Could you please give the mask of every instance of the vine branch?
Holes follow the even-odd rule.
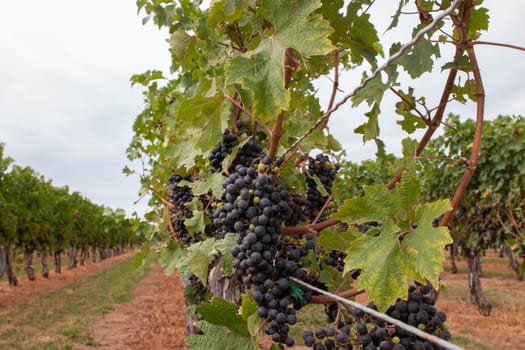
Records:
[[[502,47],[514,49],[522,51],[525,51],[525,47],[523,47],[511,44],[502,43],[483,41],[474,41],[473,43],[472,41],[472,45],[486,45]]]
[[[334,301],[331,297],[323,295],[314,295],[316,296],[312,296],[309,302],[313,304],[329,304],[334,303]],[[351,289],[353,290],[349,290],[335,294],[340,297],[345,298],[350,298],[362,294],[366,292],[364,289]]]
[[[466,50],[473,67],[473,72],[475,80],[477,92],[476,91],[477,101],[476,126],[471,155],[469,161],[469,165],[465,171],[458,187],[451,202],[452,210],[446,212],[440,222],[440,226],[447,226],[451,219],[460,201],[463,194],[466,190],[473,174],[477,166],[478,159],[481,146],[481,139],[482,135],[484,114],[485,94],[484,88],[475,52],[472,46]]]
[[[318,232],[326,228],[339,224],[341,221],[337,219],[332,218],[322,222],[305,226],[299,227],[282,227],[282,234],[287,235],[300,234],[304,234],[310,232]]]

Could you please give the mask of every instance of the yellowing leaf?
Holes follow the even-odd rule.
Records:
[[[407,276],[411,277],[415,276],[414,271],[416,256],[416,252],[409,248],[401,246],[398,241],[397,233],[399,229],[393,222],[386,222],[383,226],[381,232],[377,237],[366,235],[362,236],[353,242],[351,246],[347,251],[347,255],[345,259],[345,274],[352,269],[359,268],[362,270],[358,280],[358,287],[366,290],[369,296],[375,303],[380,312],[384,312],[390,305],[394,304],[398,297],[402,297],[406,298],[408,287]]]
[[[452,243],[452,239],[446,227],[433,227],[432,222],[442,214],[451,209],[450,204],[448,200],[441,200],[419,206],[416,211],[417,228],[405,236],[403,240],[402,245],[410,248],[417,252],[416,267],[416,271],[422,276],[427,279],[435,286],[439,286],[439,275],[443,270],[443,263],[445,259],[444,250],[445,245]]]

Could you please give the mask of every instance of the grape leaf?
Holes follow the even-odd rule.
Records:
[[[177,62],[179,66],[180,66],[185,70],[189,69],[192,65],[192,61],[197,59],[198,55],[196,51],[196,38],[192,36],[188,35],[188,33],[182,29],[180,29],[171,34],[169,41],[171,49],[172,57],[174,58],[173,63]]]
[[[262,323],[264,319],[257,315],[258,308],[258,304],[252,299],[251,293],[246,293],[242,295],[242,304],[240,308],[241,316],[244,321],[246,321],[249,334],[253,337],[258,337],[258,332]]]
[[[186,228],[188,232],[192,236],[197,233],[204,233],[206,226],[206,217],[202,209],[202,203],[198,197],[194,197],[192,201],[185,204],[185,207],[191,211],[193,215],[189,218],[184,218],[184,223]]]
[[[380,234],[376,237],[367,235],[363,235],[354,241],[346,253],[344,275],[354,268],[361,268],[361,273],[358,279],[358,287],[366,290],[371,300],[374,301],[379,311],[383,312],[391,305],[393,305],[398,297],[407,298],[408,283],[406,276],[412,277],[416,277],[414,272],[417,253],[409,248],[399,244],[397,233],[399,229],[392,221],[388,221],[383,224]]]
[[[394,298],[406,296],[407,278],[411,278],[422,282],[427,279],[436,284],[443,266],[443,247],[452,241],[446,229],[433,227],[433,221],[451,207],[447,200],[419,205],[421,187],[419,179],[407,171],[393,190],[389,191],[385,185],[364,186],[364,197],[346,200],[336,216],[349,223],[358,222],[377,221],[382,224],[377,227],[378,232],[360,236],[351,243],[345,261],[345,274],[353,268],[363,269],[359,281],[359,288],[365,288],[370,296],[377,304],[379,308],[383,310],[396,300]]]
[[[320,5],[320,0],[291,1],[287,0],[268,0],[261,2],[260,10],[265,19],[273,25],[273,32],[265,36],[258,47],[240,56],[234,57],[226,68],[226,84],[240,83],[242,87],[253,91],[254,97],[252,114],[264,121],[277,114],[282,110],[289,110],[290,96],[284,85],[284,72],[285,52],[287,48],[293,48],[302,56],[324,55],[335,49],[327,37],[333,32],[328,23],[319,14],[311,15]]]
[[[354,236],[348,231],[343,232],[339,232],[335,230],[323,230],[319,236],[319,245],[327,252],[334,250],[339,250],[343,247],[347,247],[354,238]]]
[[[413,207],[417,204],[420,197],[421,190],[421,186],[419,180],[413,174],[406,172],[402,176],[401,181],[396,184],[395,188],[395,192],[392,193],[393,198],[397,203],[397,207],[400,209],[405,209],[407,210]]]
[[[167,151],[168,155],[172,157],[175,165],[177,163],[177,169],[184,169],[187,173],[195,164],[195,158],[200,155],[202,155],[201,151],[195,147],[195,141],[189,138],[188,140],[180,142],[176,144],[171,144],[167,146]]]
[[[377,185],[363,186],[364,196],[345,200],[335,217],[349,223],[356,221],[362,222],[375,221],[381,222],[385,220],[385,218],[393,216],[397,212],[396,200],[393,199],[385,184],[379,184]]]
[[[173,274],[175,267],[179,268],[182,263],[185,259],[184,250],[176,244],[176,242],[172,240],[168,244],[166,248],[161,251],[159,258],[159,262],[163,269],[165,274],[169,276]]]
[[[249,317],[256,313],[258,309],[258,307],[257,303],[250,298],[244,298],[243,296],[243,299],[241,307],[241,315],[242,319],[246,321]]]
[[[143,271],[145,265],[146,259],[150,251],[150,245],[146,242],[141,248],[134,256],[132,266],[133,270],[142,271]],[[0,203],[2,203],[1,198],[2,200],[1,193],[0,195]]]
[[[216,145],[217,141],[221,139],[223,131],[227,127],[227,123],[229,115],[229,109],[224,107],[224,98],[220,93],[213,96],[207,96],[197,95],[191,98],[183,100],[179,103],[176,113],[182,118],[185,124],[183,128],[177,128],[175,132],[180,133],[182,129],[192,141],[191,146],[201,150],[200,154],[208,152]],[[229,103],[226,107],[230,107]]]
[[[416,263],[416,271],[427,279],[435,286],[439,286],[439,275],[443,269],[443,261],[445,260],[444,249],[445,245],[452,243],[453,241],[446,227],[433,227],[433,221],[451,208],[448,200],[442,200],[424,204],[416,208],[416,216],[417,228],[405,236],[401,245],[409,247],[418,252]]]
[[[353,63],[361,63],[364,56],[375,68],[379,44],[379,39],[374,26],[370,21],[370,14],[362,8],[370,5],[365,1],[355,1],[349,2],[345,11],[340,11],[344,4],[344,0],[323,0],[323,6],[318,10],[330,23],[334,31],[330,38],[335,42],[338,42],[341,48],[349,49],[350,56]]]
[[[224,326],[235,333],[242,334],[248,336],[249,334],[246,323],[237,313],[237,306],[233,303],[218,297],[213,297],[211,303],[201,303],[196,308],[197,312],[208,322],[215,325]]]
[[[190,218],[185,218],[184,220],[184,224],[189,234],[193,236],[194,234],[199,233],[204,233],[206,227],[205,216],[203,212],[199,210],[196,210],[192,212],[192,217]]]
[[[192,350],[228,350],[232,349],[241,350],[258,350],[259,347],[255,339],[252,339],[248,336],[239,333],[227,332],[224,327],[212,324],[205,321],[197,321],[196,326],[204,333],[201,335],[195,335],[189,336],[186,342]]]
[[[365,113],[365,115],[369,120],[356,128],[353,132],[358,133],[363,135],[363,142],[375,139],[379,136],[379,126],[378,119],[380,111],[378,103],[375,103],[370,111]]]
[[[214,256],[217,252],[214,247],[215,245],[215,238],[210,238],[200,242],[192,245],[188,247],[187,252],[187,256],[184,260],[184,264],[189,268],[192,273],[196,275],[205,287],[207,284],[207,278],[210,264]]]
[[[233,21],[241,19],[247,9],[248,5],[246,0],[217,0],[212,3],[209,11],[209,15],[207,21],[214,24],[226,21]],[[213,19],[213,21],[210,20]]]
[[[234,258],[231,253],[232,248],[237,245],[237,234],[233,233],[227,233],[223,239],[217,241],[214,248],[222,254],[221,260],[222,264],[222,271],[226,276],[230,277],[234,272],[233,268],[233,264]]]
[[[434,61],[431,56],[435,55],[439,56],[437,52],[437,46],[432,45],[431,41],[425,40],[420,40],[413,46],[412,50],[405,54],[397,60],[397,63],[402,66],[412,79],[416,79],[424,73],[432,71]],[[398,51],[402,45],[398,44],[395,44],[391,47],[394,51]]]
[[[192,182],[184,180],[180,182],[180,186],[187,186],[191,188],[192,192],[195,196],[198,196],[206,194],[211,191],[213,195],[219,198],[223,191],[222,184],[225,178],[221,173],[215,173],[211,174],[205,174],[202,176],[202,180],[197,180]]]
[[[484,31],[488,30],[489,20],[488,9],[483,7],[476,8],[476,7],[472,10],[472,14],[469,25],[469,32],[468,34],[469,38],[475,40],[480,36],[479,31]]]

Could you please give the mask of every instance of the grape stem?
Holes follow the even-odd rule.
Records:
[[[334,302],[333,298],[328,296],[322,295],[316,295],[311,297],[311,298],[308,303],[319,304],[330,304],[334,303]],[[365,289],[351,289],[353,290],[348,290],[335,294],[342,298],[350,298],[365,293]]]
[[[234,106],[246,114],[251,118],[252,118],[252,113],[248,110],[245,107],[232,97],[228,95],[224,95],[224,99],[225,98],[231,102]]]
[[[318,223],[300,227],[282,227],[282,234],[285,235],[304,234],[310,232],[318,232],[328,227],[336,225],[340,223],[341,221],[337,219],[328,219],[328,220]]]
[[[320,220],[321,216],[326,209],[331,200],[332,200],[332,196],[330,195],[329,195],[323,206],[316,217],[312,223],[312,225],[314,225]]]
[[[332,91],[327,110],[333,109],[332,108],[335,102],[335,100],[339,85],[339,51],[335,51],[334,54],[334,77]],[[324,119],[324,121],[320,124],[319,128],[322,130],[327,127],[330,115],[327,115]]]
[[[170,235],[172,239],[176,239],[178,235],[177,234],[172,224],[171,219],[171,215],[168,221],[168,226],[170,233]],[[169,209],[166,205],[166,209],[169,213]]]

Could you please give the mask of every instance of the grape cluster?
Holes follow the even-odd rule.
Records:
[[[271,336],[273,341],[281,345],[293,346],[294,342],[288,335],[289,326],[296,323],[295,312],[306,304],[311,295],[310,291],[304,291],[290,283],[289,275],[311,283],[303,268],[302,258],[314,247],[313,234],[305,234],[300,242],[292,237],[281,236],[281,227],[286,218],[291,214],[289,193],[282,185],[276,184],[277,177],[271,173],[271,159],[264,157],[256,168],[238,164],[223,185],[224,191],[221,198],[222,205],[218,209],[213,223],[225,232],[234,232],[238,234],[237,245],[232,250],[232,254],[235,258],[234,266],[243,276],[243,287],[251,289],[252,297],[259,307],[258,314],[269,322],[265,330]]]
[[[264,158],[263,148],[258,140],[253,138],[248,140],[238,152],[233,162],[232,167],[234,170],[237,165],[241,165],[245,167],[251,167],[255,160]]]
[[[198,304],[206,300],[206,295],[208,292],[206,288],[195,274],[191,274],[186,280],[185,286],[184,293],[185,298],[192,304]]]
[[[323,264],[325,264],[331,266],[340,272],[343,272],[344,268],[344,260],[346,256],[346,253],[342,251],[336,250],[332,250],[321,262],[321,269]]]
[[[303,333],[303,339],[306,346],[311,347],[315,350],[336,349],[352,349],[352,341],[351,334],[352,330],[351,325],[351,319],[347,318],[343,321],[338,322],[336,326],[322,327],[317,327],[314,331],[306,330]]]
[[[285,222],[286,226],[296,226],[307,221],[307,217],[305,213],[305,208],[310,205],[309,201],[305,199],[302,195],[298,194],[291,194],[291,199],[290,203],[291,211],[291,215],[287,218]]]
[[[223,134],[223,138],[222,142],[216,145],[212,150],[208,158],[210,161],[211,167],[216,171],[222,171],[222,163],[225,158],[230,154],[233,148],[239,143],[237,135],[229,133]]]
[[[177,234],[178,239],[184,244],[187,245],[195,243],[201,239],[197,236],[193,236],[189,234],[184,223],[184,218],[192,218],[192,212],[184,205],[187,203],[192,201],[193,197],[191,190],[191,188],[185,185],[181,187],[180,183],[183,179],[180,175],[174,174],[170,177],[170,199],[173,206],[171,213],[171,224],[174,230]]]
[[[307,214],[312,218],[316,217],[328,199],[328,196],[323,196],[317,187],[317,183],[313,177],[317,177],[325,189],[328,194],[331,194],[332,185],[338,170],[339,166],[332,163],[327,155],[323,154],[319,154],[314,158],[309,158],[307,166],[306,180],[307,186],[307,199],[309,202],[309,206],[305,207]]]
[[[441,347],[418,337],[401,328],[386,323],[367,314],[359,309],[355,308],[350,315],[340,315],[340,319],[334,326],[317,328],[315,331],[307,330],[303,332],[304,343],[315,350],[332,349],[397,350],[441,350]],[[387,310],[386,314],[392,317],[426,332],[437,336],[445,340],[449,340],[451,335],[446,324],[446,313],[435,310],[435,301],[430,295],[430,289],[427,285],[410,286],[408,300],[399,300]],[[337,304],[330,304],[326,310],[330,320],[334,322],[338,314]],[[376,309],[375,305],[371,303],[368,308]]]
[[[211,166],[213,172],[218,172],[222,171],[222,161],[231,154],[234,147],[238,145],[242,139],[246,138],[249,131],[241,120],[236,122],[237,133],[233,133],[227,130],[223,135],[223,140],[213,148],[208,158]],[[237,165],[242,165],[246,167],[250,167],[256,159],[264,157],[263,148],[259,141],[255,138],[251,138],[239,149],[228,171],[232,173]]]

